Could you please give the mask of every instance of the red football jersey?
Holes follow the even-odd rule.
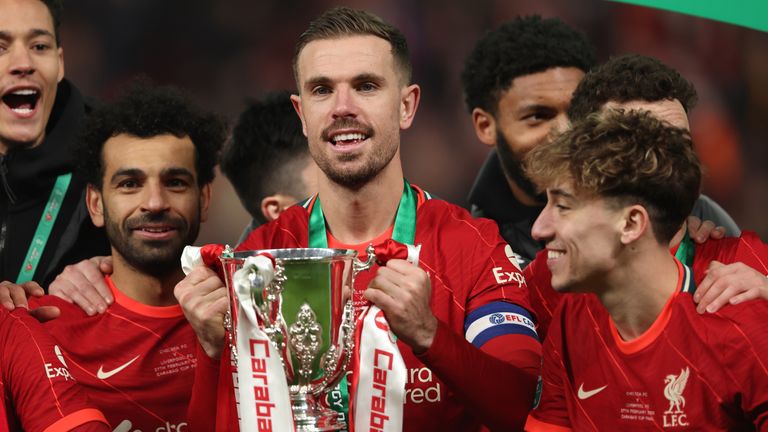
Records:
[[[516,409],[526,413],[531,401],[525,399],[518,403],[515,394],[526,395],[522,390],[510,396],[510,388],[520,388],[519,367],[534,377],[538,373],[540,348],[529,311],[527,289],[510,248],[498,234],[498,229],[492,221],[474,219],[463,209],[437,199],[424,201],[422,192],[415,187],[420,199],[416,217],[415,245],[422,244],[419,266],[430,274],[432,293],[431,307],[440,324],[432,349],[417,357],[405,344],[399,344],[407,369],[404,421],[404,431],[434,430],[449,431],[477,431],[486,412],[513,414]],[[297,205],[285,211],[278,220],[254,231],[238,250],[292,247],[308,247],[308,210]],[[235,427],[236,416],[232,402],[224,403],[227,413],[218,412],[219,427]],[[231,375],[222,368],[219,396],[232,399],[227,393],[233,393]],[[354,284],[357,292],[365,289],[377,271],[375,267],[358,275]],[[533,353],[519,362],[519,352]],[[222,415],[231,419],[221,424]],[[229,362],[225,352],[223,366]]]
[[[768,335],[765,331],[765,318],[768,314],[768,302],[758,300],[724,308],[715,314],[697,314],[691,293],[695,289],[690,269],[678,263],[680,269],[679,288],[669,300],[657,319],[643,335],[627,343],[620,337],[607,311],[594,296],[568,295],[562,299],[546,341],[541,401],[529,418],[526,429],[532,431],[571,430],[587,431],[622,430],[755,430],[768,430]]]
[[[93,430],[107,430],[107,424],[104,417],[87,398],[70,373],[69,366],[60,348],[35,319],[29,316],[26,310],[20,308],[10,312],[0,306],[0,393],[3,403],[0,403],[0,431],[65,431],[92,422]]]
[[[711,239],[702,244],[695,244],[695,248],[692,267],[695,284],[700,283],[704,278],[709,265],[713,260],[726,264],[741,262],[757,270],[763,274],[768,276],[768,246],[753,232],[743,231],[741,237],[729,237],[721,239]],[[551,285],[551,273],[546,263],[547,257],[547,251],[543,250],[538,253],[533,261],[524,269],[523,273],[528,284],[531,306],[537,318],[537,331],[541,340],[545,340],[555,310],[563,294],[554,290]]]
[[[105,277],[116,301],[104,313],[90,317],[79,307],[52,296],[46,296],[35,303],[42,305],[53,305],[61,308],[61,317],[43,324],[68,354],[66,358],[72,373],[104,413],[114,428],[126,431],[176,432],[187,427],[187,414],[196,363],[195,351],[197,343],[196,335],[186,320],[179,306],[155,307],[144,305],[126,296],[115,287],[109,277]]]

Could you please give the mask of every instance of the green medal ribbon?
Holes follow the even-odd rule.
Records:
[[[71,181],[72,173],[66,173],[57,177],[49,198],[45,206],[32,240],[16,281],[17,285],[26,282],[31,281],[38,266],[42,255],[45,248],[62,205],[65,196]]]
[[[686,225],[685,229],[685,233],[675,254],[675,258],[677,258],[680,262],[689,267],[692,267],[695,249],[694,243],[690,237]]]
[[[405,244],[413,244],[415,237],[417,197],[408,181],[404,179],[404,188],[398,208],[393,229],[392,239]],[[319,195],[315,200],[309,219],[308,248],[328,248],[327,229],[320,201]],[[349,425],[348,413],[349,409],[349,393],[346,375],[336,388],[328,394],[328,406],[335,411],[343,415]]]
[[[410,185],[408,181],[404,179],[404,190],[398,208],[393,231],[392,239],[405,244],[413,244],[415,236],[417,197]],[[308,247],[313,248],[328,248],[326,225],[322,210],[319,195],[315,201],[309,219],[309,224]]]

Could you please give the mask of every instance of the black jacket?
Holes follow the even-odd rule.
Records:
[[[508,243],[516,255],[522,269],[535,257],[537,252],[543,248],[543,244],[533,239],[531,235],[531,227],[544,206],[527,206],[517,201],[509,187],[506,178],[503,173],[496,152],[492,151],[484,163],[470,191],[469,200],[471,207],[471,212],[474,217],[485,217],[493,220],[498,224],[501,235]]]
[[[502,236],[512,248],[517,256],[522,269],[535,258],[536,253],[545,246],[531,237],[531,229],[543,206],[526,206],[517,201],[509,187],[503,172],[496,152],[492,150],[481,169],[470,192],[469,199],[473,216],[489,218],[497,222]],[[708,197],[702,194],[695,203],[691,215],[698,217],[703,220],[713,221],[715,225],[726,227],[726,236],[740,236],[740,229],[727,212],[715,202]]]
[[[79,128],[88,108],[78,90],[64,79],[58,86],[57,95],[47,127],[45,140],[35,148],[11,149],[4,155],[0,155],[0,280],[7,280],[15,282],[57,177],[74,169],[73,149],[78,138]],[[103,230],[92,225],[85,204],[85,182],[76,174],[74,174],[33,279],[46,287],[66,265],[97,255],[109,254],[109,245]]]

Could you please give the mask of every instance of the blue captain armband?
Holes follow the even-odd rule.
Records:
[[[538,340],[534,322],[530,314],[526,309],[515,304],[504,302],[493,302],[475,309],[466,317],[464,327],[465,338],[471,343],[479,348],[492,338],[509,334],[520,334],[530,336]]]

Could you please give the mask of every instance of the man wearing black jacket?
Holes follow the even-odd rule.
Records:
[[[0,0],[0,280],[21,283],[34,280],[45,286],[68,264],[96,255],[105,255],[109,250],[104,234],[90,223],[84,201],[84,182],[71,174],[73,166],[72,147],[76,141],[80,123],[89,109],[75,86],[64,79],[63,51],[59,42],[58,28],[62,9],[61,3],[53,0]]]
[[[499,226],[501,234],[512,248],[521,267],[526,267],[543,245],[531,236],[531,226],[543,208],[547,198],[538,194],[530,180],[522,172],[522,158],[533,148],[548,141],[552,134],[567,128],[569,123],[568,111],[573,93],[587,72],[596,65],[593,47],[584,35],[557,19],[543,19],[537,15],[514,19],[487,33],[475,46],[465,62],[462,80],[466,103],[477,137],[483,144],[494,148],[478,174],[469,196],[473,216],[493,219]],[[691,215],[725,228],[725,234],[738,237],[740,229],[726,212],[709,198],[701,195]],[[711,228],[696,231],[696,241],[704,241]]]

